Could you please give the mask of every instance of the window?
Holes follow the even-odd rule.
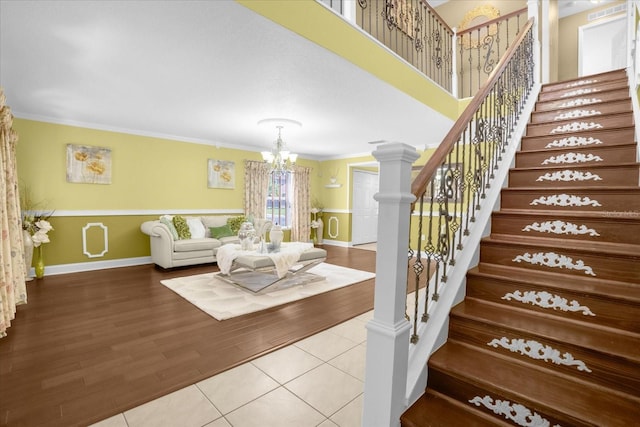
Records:
[[[293,191],[293,174],[290,172],[282,172],[274,171],[270,173],[267,197],[265,218],[282,227],[291,227],[291,220]]]

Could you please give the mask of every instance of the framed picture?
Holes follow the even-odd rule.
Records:
[[[229,189],[235,189],[235,163],[231,161],[227,161],[208,159],[208,188]]]
[[[111,148],[99,147],[71,144],[67,144],[66,155],[67,160],[66,171],[66,176],[67,182],[74,183],[107,184],[111,184],[112,165],[111,162]]]

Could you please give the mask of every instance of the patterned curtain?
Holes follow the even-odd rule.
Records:
[[[266,205],[269,180],[269,166],[264,162],[245,160],[245,177],[244,200],[244,211],[246,216],[256,218],[264,218]]]
[[[291,241],[297,241],[308,242],[310,238],[310,215],[310,175],[311,169],[307,167],[303,167],[295,165],[293,169],[294,177],[292,220],[291,235]]]
[[[12,128],[13,117],[10,109],[6,104],[6,99],[3,91],[0,87],[0,161],[2,165],[2,171],[0,175],[0,233],[1,237],[0,242],[0,337],[6,336],[6,331],[10,326],[10,322],[15,318],[16,306],[27,302],[26,283],[26,274],[20,206],[19,200],[16,155],[17,134]]]

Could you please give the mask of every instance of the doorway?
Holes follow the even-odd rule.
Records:
[[[578,73],[580,77],[614,70],[626,67],[627,41],[626,33],[627,29],[626,16],[623,14],[618,17],[595,23],[586,25],[579,27],[578,60]]]
[[[379,191],[379,178],[377,172],[353,169],[352,213],[352,245],[356,245],[377,242],[378,202],[374,199],[374,195]]]

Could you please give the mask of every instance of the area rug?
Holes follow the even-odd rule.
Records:
[[[176,278],[161,281],[162,284],[190,302],[203,311],[218,320],[223,320],[258,311],[316,295],[363,281],[375,277],[374,273],[339,266],[323,263],[307,271],[323,277],[326,279],[302,285],[296,285],[262,294],[257,294],[228,283],[216,278],[216,273],[210,273]]]

